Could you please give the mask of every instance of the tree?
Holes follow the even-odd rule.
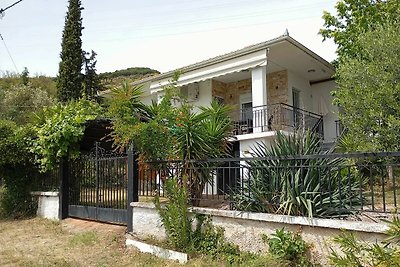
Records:
[[[48,171],[55,167],[62,157],[67,156],[76,157],[79,153],[79,142],[84,134],[86,121],[95,119],[102,114],[102,108],[97,104],[85,99],[81,99],[76,101],[71,101],[66,104],[58,104],[45,108],[42,113],[38,114],[36,121],[32,128],[36,137],[31,141],[30,151],[35,154],[36,162],[39,164],[42,171]]]
[[[100,89],[101,85],[100,84],[100,79],[97,73],[96,72],[96,64],[97,62],[96,57],[97,55],[92,49],[91,53],[83,51],[83,57],[85,73],[83,81],[83,86],[85,95],[90,99],[96,98],[97,94],[97,93]]]
[[[9,90],[4,91],[3,95],[0,99],[0,119],[4,119],[11,120],[20,125],[25,124],[30,121],[32,116],[35,112],[39,112],[44,107],[54,104],[55,99],[48,95],[46,91],[41,89],[40,87],[36,88],[29,83],[28,85],[18,85],[14,86]]]
[[[179,74],[176,74],[169,85],[164,88],[165,95],[160,103],[153,102],[150,106],[142,106],[139,101],[140,93],[138,89],[124,90],[120,89],[112,99],[109,111],[113,118],[113,127],[114,143],[122,148],[132,142],[143,161],[156,161],[181,160],[180,174],[178,178],[183,179],[191,179],[187,183],[192,204],[198,205],[204,186],[212,178],[208,168],[198,161],[224,156],[229,152],[228,140],[232,133],[232,123],[228,115],[231,109],[216,102],[211,103],[210,107],[202,107],[199,112],[195,112],[193,107],[187,103],[185,99],[180,96],[176,83]],[[140,120],[145,117],[146,121]]]
[[[343,57],[337,71],[337,81],[339,89],[335,94],[335,103],[342,108],[344,112],[339,116],[348,130],[343,142],[348,150],[368,151],[399,151],[400,147],[400,96],[400,56],[399,52],[400,42],[400,21],[394,21],[377,26],[373,29],[366,32],[354,40],[356,46],[358,46],[359,52],[356,56]]]
[[[62,40],[61,61],[59,65],[59,72],[57,80],[58,98],[61,102],[66,102],[73,99],[79,99],[83,95],[82,86],[82,76],[81,72],[82,66],[82,42],[81,38],[83,26],[82,25],[81,11],[82,9],[80,0],[70,0],[68,10],[66,17]]]
[[[385,1],[377,0],[341,0],[337,2],[336,7],[337,14],[336,16],[324,10],[323,19],[325,20],[324,27],[319,33],[323,36],[324,40],[331,37],[338,46],[337,53],[339,57],[339,63],[343,56],[349,57],[353,57],[360,53],[360,48],[356,41],[362,35],[369,30],[373,30],[376,26],[388,21],[398,21],[399,19],[398,11],[400,7],[400,0],[389,0]]]
[[[28,86],[29,78],[29,72],[27,68],[25,67],[21,74],[21,83],[26,86],[27,84]]]

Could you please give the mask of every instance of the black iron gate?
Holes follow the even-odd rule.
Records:
[[[129,168],[128,155],[124,154],[118,154],[102,149],[97,142],[95,147],[89,155],[82,155],[77,159],[69,161],[68,168],[69,187],[68,200],[68,216],[114,223],[127,224],[128,220],[128,176]]]

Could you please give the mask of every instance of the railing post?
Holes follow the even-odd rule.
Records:
[[[60,177],[59,198],[59,218],[60,220],[64,219],[68,217],[69,193],[69,163],[67,157],[65,157],[61,159],[60,168]]]
[[[138,202],[138,167],[136,155],[133,150],[131,146],[127,151],[127,171],[128,179],[127,202],[127,228],[128,232],[132,232],[133,228],[132,215],[133,217],[133,208],[129,205],[133,202]]]

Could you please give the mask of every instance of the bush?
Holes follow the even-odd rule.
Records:
[[[279,132],[276,141],[269,147],[263,144],[259,144],[254,149],[255,157],[260,158],[248,162],[250,183],[244,183],[243,192],[236,193],[233,197],[236,201],[236,209],[260,212],[281,213],[292,215],[315,217],[339,217],[351,214],[361,202],[367,203],[366,199],[359,194],[359,190],[365,182],[355,168],[344,168],[339,166],[347,166],[345,160],[340,159],[318,158],[297,159],[289,160],[284,157],[289,156],[315,155],[322,154],[318,138],[310,133],[287,136]]]
[[[32,183],[32,175],[36,170],[33,164],[33,155],[28,150],[28,137],[30,137],[31,133],[29,129],[16,127],[15,122],[0,120],[0,176],[3,180],[4,184],[1,194],[2,194],[0,202],[0,212],[2,217],[12,217],[16,218],[33,215],[35,210],[35,205],[30,194]]]
[[[155,201],[156,208],[159,213],[167,234],[167,241],[176,249],[189,253],[197,253],[209,255],[215,258],[227,261],[228,264],[239,263],[246,259],[253,259],[257,257],[253,254],[240,252],[238,246],[232,244],[224,240],[224,231],[222,228],[213,226],[210,217],[194,213],[194,217],[190,215],[189,209],[187,188],[176,179],[168,179],[165,184],[165,188],[169,201],[166,205],[162,207],[158,196],[156,196]],[[195,221],[195,227],[192,226]]]
[[[289,261],[292,266],[312,266],[312,264],[307,257],[309,246],[302,238],[299,234],[287,231],[283,228],[281,229],[277,229],[276,232],[269,237],[263,234],[263,240],[268,243],[269,249],[269,253],[275,257],[284,260]]]
[[[333,239],[334,242],[340,246],[340,252],[333,250],[329,257],[330,263],[336,266],[346,267],[359,266],[370,266],[391,267],[400,266],[400,248],[399,244],[400,230],[400,220],[396,214],[393,221],[389,222],[389,228],[386,232],[389,236],[389,238],[379,243],[378,242],[371,244],[357,240],[353,233],[344,231],[338,236]]]

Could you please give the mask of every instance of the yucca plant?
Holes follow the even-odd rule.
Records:
[[[366,199],[358,193],[365,181],[355,168],[344,159],[316,157],[301,157],[305,155],[317,155],[322,154],[318,138],[310,133],[288,135],[278,132],[276,141],[270,146],[260,143],[253,149],[256,159],[247,161],[249,166],[248,180],[241,192],[236,192],[234,197],[237,208],[243,210],[262,212],[279,213],[312,217],[338,217],[348,215],[362,203],[367,203]]]

